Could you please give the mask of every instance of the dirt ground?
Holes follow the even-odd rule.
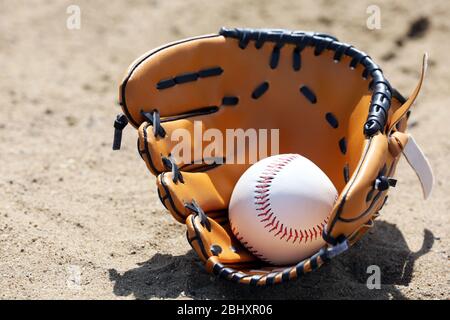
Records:
[[[0,298],[7,299],[233,299],[252,298],[301,299],[450,299],[449,257],[450,161],[450,67],[448,62],[450,21],[450,4],[447,0],[377,1],[381,11],[381,30],[368,30],[366,7],[373,1],[271,1],[265,0],[237,1],[146,0],[112,1],[0,0],[0,58],[2,68],[0,81]],[[128,65],[142,53],[167,42],[191,36],[217,32],[221,26],[236,27],[268,27],[327,32],[367,52],[380,64],[391,83],[405,95],[409,95],[417,82],[422,54],[427,51],[431,58],[426,83],[412,114],[410,130],[429,158],[436,176],[436,185],[431,199],[423,202],[417,178],[403,159],[397,173],[399,182],[374,229],[356,246],[329,264],[299,281],[271,288],[248,288],[213,278],[205,272],[185,239],[185,228],[173,220],[160,203],[155,192],[155,182],[136,152],[136,131],[125,130],[122,152],[111,151],[113,118],[120,110],[117,101],[118,85]],[[367,267],[373,264],[380,266],[382,273],[382,289],[369,290],[366,285]],[[68,30],[66,7],[76,3],[81,9],[81,30]]]

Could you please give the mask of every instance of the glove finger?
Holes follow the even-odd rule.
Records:
[[[257,258],[247,251],[234,236],[231,231],[227,220],[220,223],[212,218],[208,218],[207,227],[199,215],[190,214],[186,220],[188,241],[194,250],[198,253],[200,258],[205,262],[212,256],[216,256],[221,263],[238,267],[242,267],[251,263],[258,262]]]
[[[151,171],[155,174],[171,170],[167,166],[167,159],[172,157],[178,167],[184,171],[197,171],[212,165],[222,164],[226,162],[237,163],[253,163],[272,154],[280,153],[279,138],[280,130],[269,121],[261,121],[256,124],[246,124],[249,128],[240,126],[235,115],[231,114],[211,114],[192,118],[163,122],[165,136],[161,137],[154,134],[154,127],[145,121],[139,128],[139,151]],[[282,152],[288,153],[298,144],[297,140],[287,140],[282,143]],[[282,130],[285,135],[293,134],[290,129]],[[227,130],[235,132],[236,136],[227,136]],[[246,143],[247,147],[236,150]],[[231,140],[232,145],[228,145]]]
[[[205,172],[181,172],[182,179],[177,179],[172,172],[164,172],[157,177],[157,184],[161,199],[166,207],[178,221],[183,222],[192,212],[186,205],[195,201],[202,210],[208,214],[211,212],[223,212],[226,214],[232,191],[238,179],[248,166],[235,164],[237,165],[221,165]]]
[[[250,67],[257,59],[255,65],[266,65],[271,53],[271,48],[261,48],[257,55],[252,54],[248,51],[257,51],[256,47],[245,51],[239,49],[235,40],[216,35],[193,40],[189,40],[176,44],[170,44],[162,50],[157,50],[149,54],[139,63],[131,69],[121,86],[121,103],[129,117],[131,123],[137,126],[144,120],[140,112],[158,109],[162,117],[173,116],[182,117],[194,111],[202,110],[206,107],[221,105],[224,97],[233,96],[237,89],[243,92],[252,92],[255,85],[265,78],[266,68],[255,69]],[[242,77],[242,73],[246,73],[246,77]]]
[[[391,177],[395,169],[395,162],[388,152],[388,145],[386,136],[379,134],[368,141],[365,152],[353,175],[339,197],[332,211],[326,232],[327,241],[333,244],[338,238],[343,236],[348,237],[362,225],[368,222],[374,213],[380,210],[387,192],[388,185],[384,188],[376,187],[376,179]]]

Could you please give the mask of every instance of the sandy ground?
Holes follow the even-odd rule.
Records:
[[[450,135],[449,87],[450,71],[448,62],[450,21],[450,5],[448,1],[377,1],[381,9],[381,30],[366,29],[366,7],[373,2],[357,1],[197,1],[176,0],[128,1],[18,1],[0,0],[0,59],[2,68],[0,84],[0,298],[24,299],[148,299],[185,298],[189,299],[248,298],[305,299],[309,298],[354,299],[450,299],[449,281]],[[142,53],[161,44],[189,36],[217,32],[221,26],[271,27],[329,32],[367,52],[384,68],[386,76],[404,95],[408,95],[416,84],[422,53],[428,51],[431,58],[428,78],[412,116],[412,132],[429,157],[437,178],[434,194],[429,201],[422,201],[420,188],[414,174],[403,159],[398,171],[399,182],[374,229],[354,248],[303,280],[276,287],[252,289],[216,279],[205,273],[185,239],[185,229],[164,210],[155,193],[154,181],[136,152],[135,130],[125,130],[122,152],[112,152],[111,147],[113,118],[119,110],[117,103],[117,87],[127,66]],[[366,268],[373,263],[381,267],[383,284],[380,290],[368,290]],[[74,3],[81,7],[82,19],[81,30],[68,30],[66,8]],[[422,22],[409,32],[412,23],[421,18]]]

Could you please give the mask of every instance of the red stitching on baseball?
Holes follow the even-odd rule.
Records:
[[[270,195],[267,193],[263,195],[261,195],[255,196],[255,199],[261,200],[266,198]]]
[[[283,224],[281,224],[280,229],[275,235],[276,236],[278,236],[283,230]]]
[[[314,237],[317,238],[317,232],[316,227],[317,226],[313,227],[314,233]]]
[[[263,205],[267,203],[269,200],[270,199],[263,199],[265,200],[256,201],[255,204],[259,205]]]
[[[274,213],[272,211],[269,216],[261,220],[260,221],[260,222],[264,222],[268,221],[272,217]]]
[[[304,237],[302,230],[299,230],[300,234],[299,241],[299,243],[301,243]]]
[[[293,235],[292,232],[292,228],[290,228],[290,231],[289,236],[286,240],[287,243],[290,239],[291,239]]]
[[[298,237],[298,232],[295,228],[294,232],[295,230],[295,237],[293,241],[294,244],[297,239]]]
[[[256,209],[256,210],[261,211],[266,210],[270,205],[270,203],[265,204],[264,206],[257,208]]]
[[[269,222],[263,226],[267,228],[271,227],[268,232],[276,231],[273,236],[282,239],[286,237],[286,241],[292,241],[294,244],[298,239],[298,243],[312,241],[321,235],[323,230],[328,222],[329,218],[324,219],[324,221],[308,230],[294,229],[290,228],[288,233],[287,227],[282,224],[280,224],[270,207],[270,200],[269,193],[272,182],[276,176],[285,166],[298,157],[298,155],[289,155],[282,158],[275,159],[273,162],[268,164],[257,180],[257,184],[255,187],[255,194],[254,198],[257,211],[265,211],[256,215],[261,218],[260,222]]]
[[[284,238],[287,234],[287,229],[288,228],[284,227],[284,233],[283,234],[280,238],[280,240]]]
[[[276,222],[274,226],[268,231],[271,232],[277,229],[278,229],[279,222],[277,219]],[[274,217],[274,221],[275,219],[277,217]]]
[[[265,216],[270,212],[271,212],[271,208],[268,208],[265,212],[261,213],[260,213],[257,215],[258,217]]]
[[[235,235],[238,241],[252,254],[256,257],[265,262],[273,265],[274,263],[270,260],[266,258],[255,249],[254,250],[253,246],[249,246],[247,241],[244,241],[244,240],[243,236],[239,236],[239,232],[237,232],[236,228],[233,226],[231,220],[230,221],[230,226],[232,231]]]

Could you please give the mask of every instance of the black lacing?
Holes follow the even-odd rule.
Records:
[[[122,133],[123,129],[127,126],[128,122],[128,121],[127,117],[123,114],[118,114],[120,115],[117,115],[113,125],[115,130],[114,131],[114,136],[112,149],[115,150],[119,150],[121,146],[122,137]]]
[[[163,164],[167,170],[171,170],[172,174],[172,180],[174,183],[178,183],[179,180],[182,183],[184,183],[184,180],[180,170],[172,156],[168,156],[170,157],[162,157],[162,160]]]
[[[193,199],[191,203],[185,203],[185,208],[189,209],[191,211],[195,214],[200,218],[200,222],[210,233],[211,229],[211,225],[210,222],[207,217],[203,210],[200,207],[194,199]]]
[[[383,191],[387,190],[390,187],[395,187],[397,182],[397,180],[389,177],[384,176],[380,176],[375,180],[374,185],[374,187],[376,190]]]
[[[350,69],[355,69],[359,63],[364,67],[362,77],[367,79],[370,75],[372,79],[369,85],[369,89],[373,91],[368,117],[364,126],[364,133],[369,137],[374,135],[385,127],[389,108],[390,108],[392,95],[395,92],[385,78],[381,70],[367,54],[354,48],[353,46],[339,42],[337,38],[327,34],[297,31],[277,30],[269,30],[263,29],[259,30],[238,28],[232,29],[221,28],[219,34],[223,36],[238,39],[240,48],[245,49],[250,41],[255,41],[255,47],[260,48],[267,42],[272,42],[276,44],[273,50],[270,61],[270,67],[275,68],[278,64],[279,56],[279,51],[282,45],[286,43],[295,45],[292,57],[293,61],[292,65],[295,71],[299,70],[301,66],[301,58],[300,54],[303,49],[309,46],[314,48],[314,53],[317,57],[326,50],[331,50],[335,53],[333,58],[336,63],[340,62],[343,55],[351,57],[349,65]]]
[[[147,112],[141,111],[141,115],[145,118],[148,123],[153,126],[153,133],[156,139],[159,135],[159,137],[163,138],[167,135],[164,129],[161,125],[160,115],[158,109],[157,111],[156,109],[151,112]]]

